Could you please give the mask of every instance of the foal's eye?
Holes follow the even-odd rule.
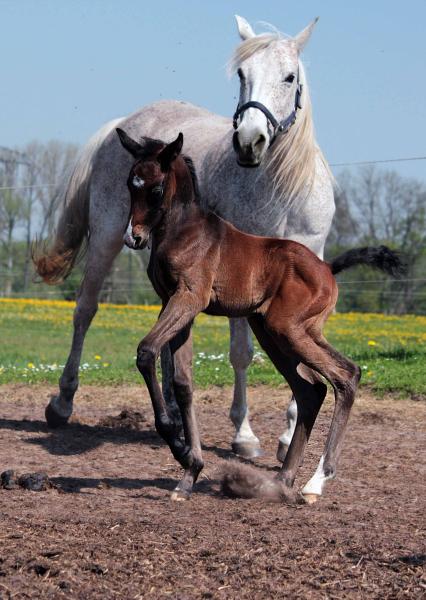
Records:
[[[162,185],[157,185],[153,187],[151,191],[151,196],[154,201],[159,201],[162,199],[163,195],[163,189]]]
[[[295,78],[295,74],[293,73],[290,74],[286,77],[284,81],[287,83],[291,83],[293,82]]]
[[[245,79],[244,74],[241,68],[238,68],[237,73],[240,80],[241,81],[243,81]]]

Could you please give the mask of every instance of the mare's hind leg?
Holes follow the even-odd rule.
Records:
[[[285,378],[291,387],[297,407],[297,416],[293,435],[279,477],[285,482],[288,487],[292,487],[296,476],[297,471],[303,460],[304,451],[319,411],[326,395],[327,389],[326,385],[317,379],[312,377],[309,369],[302,370],[298,359],[294,356],[288,354],[284,351],[283,346],[278,339],[265,329],[265,323],[263,318],[255,315],[248,320],[259,342],[277,369]]]
[[[235,428],[236,432],[232,444],[232,449],[235,454],[248,458],[252,458],[261,455],[261,451],[259,439],[255,435],[252,430],[249,421],[249,414],[246,391],[247,384],[246,371],[252,361],[253,355],[253,345],[251,335],[246,318],[230,318],[230,361],[234,371],[234,387],[233,400],[230,411],[230,418]]]
[[[71,416],[73,409],[73,399],[79,383],[78,373],[85,336],[98,307],[98,296],[105,278],[111,266],[114,259],[122,247],[122,233],[114,239],[103,240],[97,242],[95,236],[90,240],[84,277],[80,287],[73,320],[74,329],[71,348],[67,361],[59,382],[59,394],[52,397],[46,409],[45,414],[47,422],[50,427],[64,426]]]
[[[171,499],[177,501],[188,499],[199,474],[203,467],[203,463],[200,439],[193,403],[192,362],[192,337],[191,326],[188,326],[177,335],[170,343],[170,349],[172,353],[174,369],[173,376],[173,384],[176,400],[181,414],[185,439],[185,444],[191,455],[191,459],[185,468],[184,476],[178,484],[172,494]]]

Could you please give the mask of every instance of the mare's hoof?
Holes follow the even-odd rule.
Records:
[[[284,463],[285,458],[288,450],[288,445],[284,443],[281,441],[279,441],[277,451],[276,457],[279,462]]]
[[[232,451],[238,456],[249,459],[259,457],[263,455],[262,449],[258,443],[248,442],[232,442]]]
[[[185,501],[190,499],[190,495],[189,493],[182,490],[174,489],[170,497],[171,501],[180,502]]]
[[[321,495],[315,494],[310,494],[312,493],[303,494],[302,492],[302,497],[305,503],[311,505],[315,503],[319,500],[320,496]]]
[[[45,409],[45,416],[47,424],[51,428],[57,428],[66,426],[70,417],[65,417],[58,414],[52,406],[50,402]]]

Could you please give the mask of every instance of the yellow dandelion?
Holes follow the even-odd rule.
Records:
[[[31,362],[30,361],[27,365],[28,368],[33,369],[35,368],[35,365]]]
[[[108,362],[104,362],[103,365],[103,367],[108,367],[109,365],[109,363]]]
[[[376,346],[377,344],[377,342],[373,340],[368,340],[368,345],[371,346]]]
[[[101,360],[101,356],[100,355],[96,355],[94,356],[95,360]]]

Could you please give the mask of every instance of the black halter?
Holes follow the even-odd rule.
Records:
[[[242,105],[238,105],[233,117],[233,126],[236,130],[238,126],[238,118],[249,108],[255,108],[261,111],[265,116],[273,129],[273,133],[270,140],[270,144],[272,144],[278,134],[286,134],[296,120],[297,114],[297,110],[301,108],[301,98],[303,86],[300,82],[299,75],[299,71],[298,69],[297,78],[297,86],[295,96],[294,110],[290,114],[288,117],[280,121],[278,121],[270,111],[261,103],[257,101],[249,101]]]

